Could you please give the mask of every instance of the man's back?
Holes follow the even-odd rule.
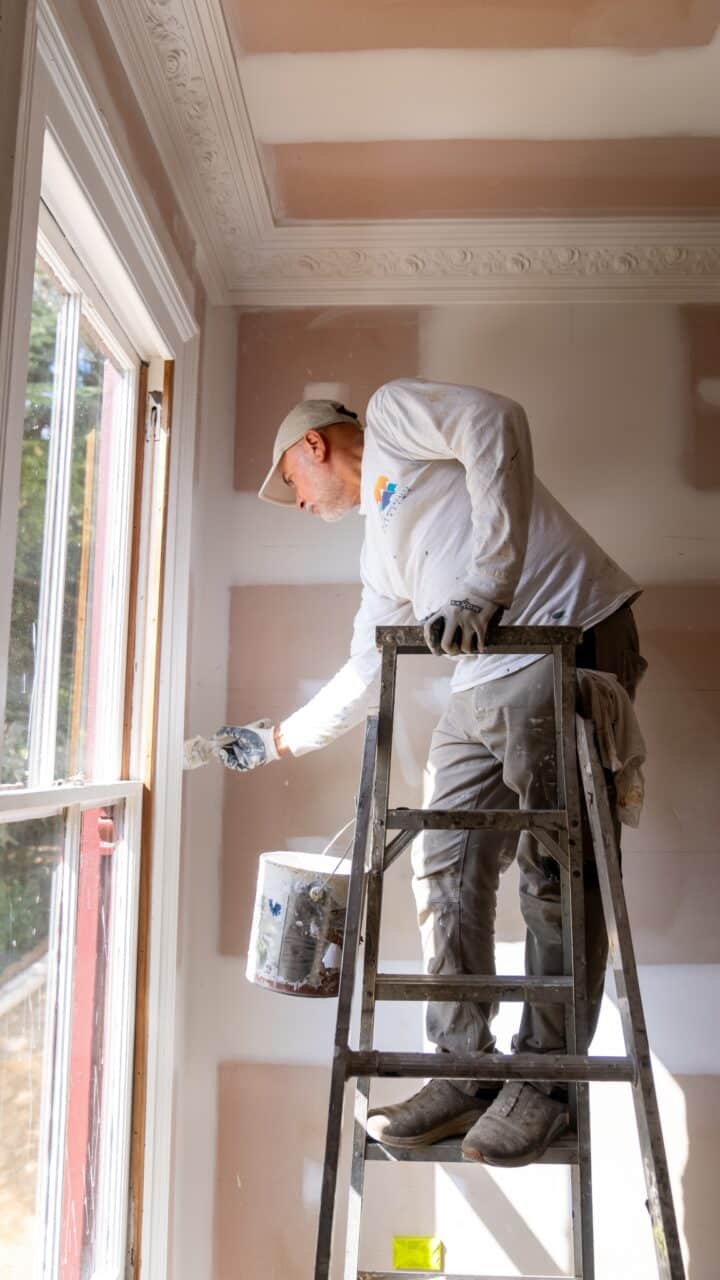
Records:
[[[415,620],[422,621],[468,585],[505,607],[505,624],[593,626],[638,594],[638,587],[533,475],[532,453],[523,412],[515,403],[479,389],[405,378],[379,388],[368,405],[362,473],[362,507],[367,523],[362,560],[362,580],[376,596],[409,603]],[[532,657],[478,655],[456,659],[453,687],[460,690],[490,680],[536,660]],[[373,646],[376,617],[368,618],[367,642]],[[362,610],[355,633],[363,629]]]

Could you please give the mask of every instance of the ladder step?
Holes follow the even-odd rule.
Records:
[[[472,1166],[472,1162],[464,1160],[461,1153],[461,1138],[441,1140],[431,1145],[403,1150],[387,1147],[369,1138],[366,1144],[365,1158],[369,1161],[401,1162],[462,1163],[466,1166]],[[534,1164],[573,1165],[578,1163],[577,1144],[577,1134],[570,1132],[552,1144]]]
[[[418,831],[426,829],[490,829],[510,831],[519,831],[536,829],[553,831],[560,830],[565,831],[568,827],[567,812],[563,810],[460,810],[394,808],[387,811],[386,827],[390,830],[407,830]]]
[[[345,1056],[345,1077],[421,1077],[454,1079],[505,1080],[537,1080],[551,1082],[634,1082],[636,1074],[634,1060],[629,1057],[608,1057],[581,1055],[529,1054],[504,1055],[475,1053],[451,1054],[383,1052],[371,1050],[367,1051],[348,1051]]]
[[[573,980],[569,977],[544,977],[477,975],[430,976],[411,974],[377,974],[374,998],[378,1000],[393,1001],[433,1000],[442,1001],[531,1001],[535,1003],[552,1003],[571,1004],[573,994]]]
[[[390,1272],[364,1271],[358,1271],[358,1280],[396,1280],[403,1277],[414,1280],[509,1280],[508,1276],[484,1276],[460,1274],[419,1270],[394,1270]],[[557,1276],[552,1277],[544,1276],[524,1276],[522,1280],[564,1280]],[[564,1279],[573,1280],[572,1276]]]

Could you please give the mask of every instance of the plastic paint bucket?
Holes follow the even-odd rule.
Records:
[[[337,858],[318,854],[268,851],[260,856],[258,878],[246,974],[249,981],[276,991],[297,995],[324,997],[337,995],[351,861],[346,860],[338,866]]]

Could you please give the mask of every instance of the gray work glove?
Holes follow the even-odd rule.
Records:
[[[461,591],[442,608],[424,620],[424,636],[429,649],[438,656],[445,654],[452,656],[463,654],[476,654],[483,649],[488,626],[499,619],[504,609],[498,603]]]
[[[227,768],[236,771],[245,772],[278,759],[279,755],[275,743],[273,723],[266,718],[243,726],[225,726],[216,731],[214,737],[218,744],[213,753]]]

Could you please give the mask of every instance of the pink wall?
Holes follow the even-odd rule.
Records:
[[[372,392],[384,382],[418,366],[418,312],[413,308],[361,309],[334,308],[240,313],[238,333],[237,395],[238,428],[236,433],[235,484],[238,490],[256,490],[267,471],[274,435],[281,420],[297,400],[302,399],[305,385],[314,382],[339,382],[350,386],[351,407],[362,414]]]
[[[706,1012],[676,992],[720,967],[717,773],[720,762],[720,583],[708,581],[720,558],[720,435],[705,383],[720,376],[719,308],[509,307],[258,313],[240,316],[234,508],[224,523],[230,594],[227,715],[231,722],[285,715],[329,677],[345,657],[356,600],[359,529],[315,529],[300,516],[264,508],[251,496],[267,468],[276,424],[310,380],[348,382],[351,402],[362,411],[370,391],[386,378],[412,373],[491,386],[522,399],[531,417],[539,472],[558,496],[646,586],[636,610],[649,670],[637,703],[648,745],[647,800],[640,829],[624,833],[625,879],[639,960],[648,983],[647,1011],[659,1061],[664,1124],[690,1252],[689,1280],[711,1280],[714,1263],[712,1212],[706,1190],[720,1175],[717,1151],[708,1139],[701,1115],[720,1104],[720,1055],[708,1045]],[[358,729],[323,752],[284,762],[246,777],[224,775],[217,947],[233,996],[218,1064],[214,1277],[224,1280],[236,1265],[284,1280],[309,1274],[313,1245],[312,1165],[321,1159],[327,1063],[330,1059],[334,1003],[294,1001],[250,988],[243,977],[258,852],[325,840],[347,818],[355,791],[361,736]],[[406,1179],[374,1170],[362,1265],[387,1268],[392,1233],[450,1233],[451,1183],[436,1184],[417,1168]],[[468,1247],[502,1248],[519,1270],[547,1271],[553,1256],[551,1227],[530,1229],[517,1179],[500,1192],[493,1180],[464,1178],[462,1191]],[[416,798],[425,746],[443,699],[443,663],[428,657],[400,677],[400,741],[392,779],[398,804]],[[624,1169],[633,1165],[630,1124],[613,1135],[614,1149],[598,1168],[598,1183],[620,1216],[605,1242],[607,1274],[650,1280],[653,1254],[629,1192],[617,1207],[618,1142]],[[413,965],[419,957],[407,862],[387,880],[384,960]],[[501,892],[497,934],[503,946],[522,939],[512,870]],[[400,1035],[405,1047],[421,1047],[420,1021],[383,1022],[381,1035]],[[281,1225],[267,1203],[276,1186],[283,1205]],[[564,1202],[560,1186],[546,1215],[549,1223]],[[249,1149],[262,1152],[256,1177],[250,1164]],[[402,1097],[408,1084],[382,1085]],[[619,1124],[611,1105],[602,1125]],[[454,1271],[473,1266],[456,1256]]]

